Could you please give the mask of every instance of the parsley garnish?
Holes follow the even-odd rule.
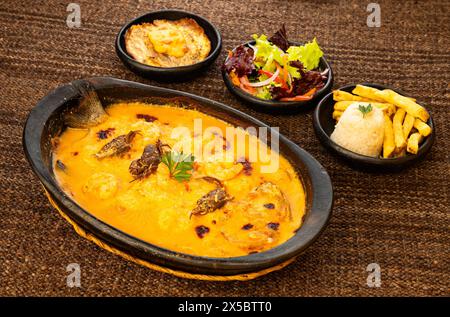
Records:
[[[193,170],[194,158],[193,154],[183,154],[183,152],[179,152],[174,150],[164,153],[160,161],[167,166],[169,170],[171,177],[175,178],[178,182],[188,181],[192,175],[191,171]]]
[[[358,108],[362,113],[363,115],[363,119],[366,115],[366,114],[370,113],[372,110],[373,109],[371,104],[369,104],[366,106],[360,104]]]

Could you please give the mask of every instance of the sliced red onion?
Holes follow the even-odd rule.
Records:
[[[246,86],[256,87],[260,87],[265,86],[269,84],[275,80],[279,73],[280,72],[278,68],[276,71],[271,77],[266,80],[260,82],[252,83],[251,83]]]

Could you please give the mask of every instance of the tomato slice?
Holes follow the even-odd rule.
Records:
[[[248,86],[250,83],[247,76],[245,75],[239,78],[241,85],[240,83],[240,88],[245,91],[253,95],[257,92],[256,91],[254,87]]]

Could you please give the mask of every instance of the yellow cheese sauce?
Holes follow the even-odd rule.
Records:
[[[302,184],[293,167],[285,158],[272,151],[256,137],[221,120],[197,111],[171,106],[159,106],[140,103],[120,103],[109,106],[106,110],[109,116],[106,121],[90,129],[66,129],[58,139],[54,154],[54,169],[57,180],[66,193],[88,212],[104,222],[132,236],[158,246],[175,251],[199,256],[226,257],[240,256],[273,248],[291,238],[300,226],[305,210],[305,196]],[[165,144],[165,151],[191,152],[195,158],[190,178],[184,181],[177,180],[171,174],[167,165],[158,161],[154,172],[137,179],[130,171],[130,163],[142,157],[145,146],[158,143]],[[131,131],[136,131],[127,149],[118,154],[100,158],[98,154],[106,144],[121,136],[127,135]],[[278,168],[269,172],[263,170],[264,160],[251,160],[250,154],[257,152],[259,148],[265,149],[272,159],[278,159]],[[219,188],[228,195],[225,202],[202,213],[192,213],[202,206],[205,198],[213,198],[209,203],[217,203],[221,195],[211,195]],[[245,152],[240,152],[234,141],[227,139],[226,129],[245,136]],[[201,129],[195,128],[201,118]],[[217,152],[219,148],[223,149],[224,154]]]
[[[183,57],[187,51],[186,41],[182,34],[178,32],[176,28],[173,27],[165,30],[152,30],[149,34],[149,38],[152,44],[154,49],[157,53],[166,54],[177,57]]]

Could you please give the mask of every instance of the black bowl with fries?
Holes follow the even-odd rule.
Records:
[[[392,171],[404,168],[424,158],[431,148],[435,137],[435,127],[431,116],[427,110],[421,106],[419,102],[397,89],[378,84],[369,83],[353,84],[342,87],[326,95],[319,103],[313,115],[313,124],[315,132],[323,146],[348,163],[352,167],[367,169],[375,171]],[[377,157],[364,155],[348,149],[334,141],[331,136],[344,111],[355,102],[362,113],[369,111],[376,107],[382,110],[385,120],[383,142],[381,152]],[[397,144],[404,145],[397,148]],[[388,118],[392,124],[387,123]]]

